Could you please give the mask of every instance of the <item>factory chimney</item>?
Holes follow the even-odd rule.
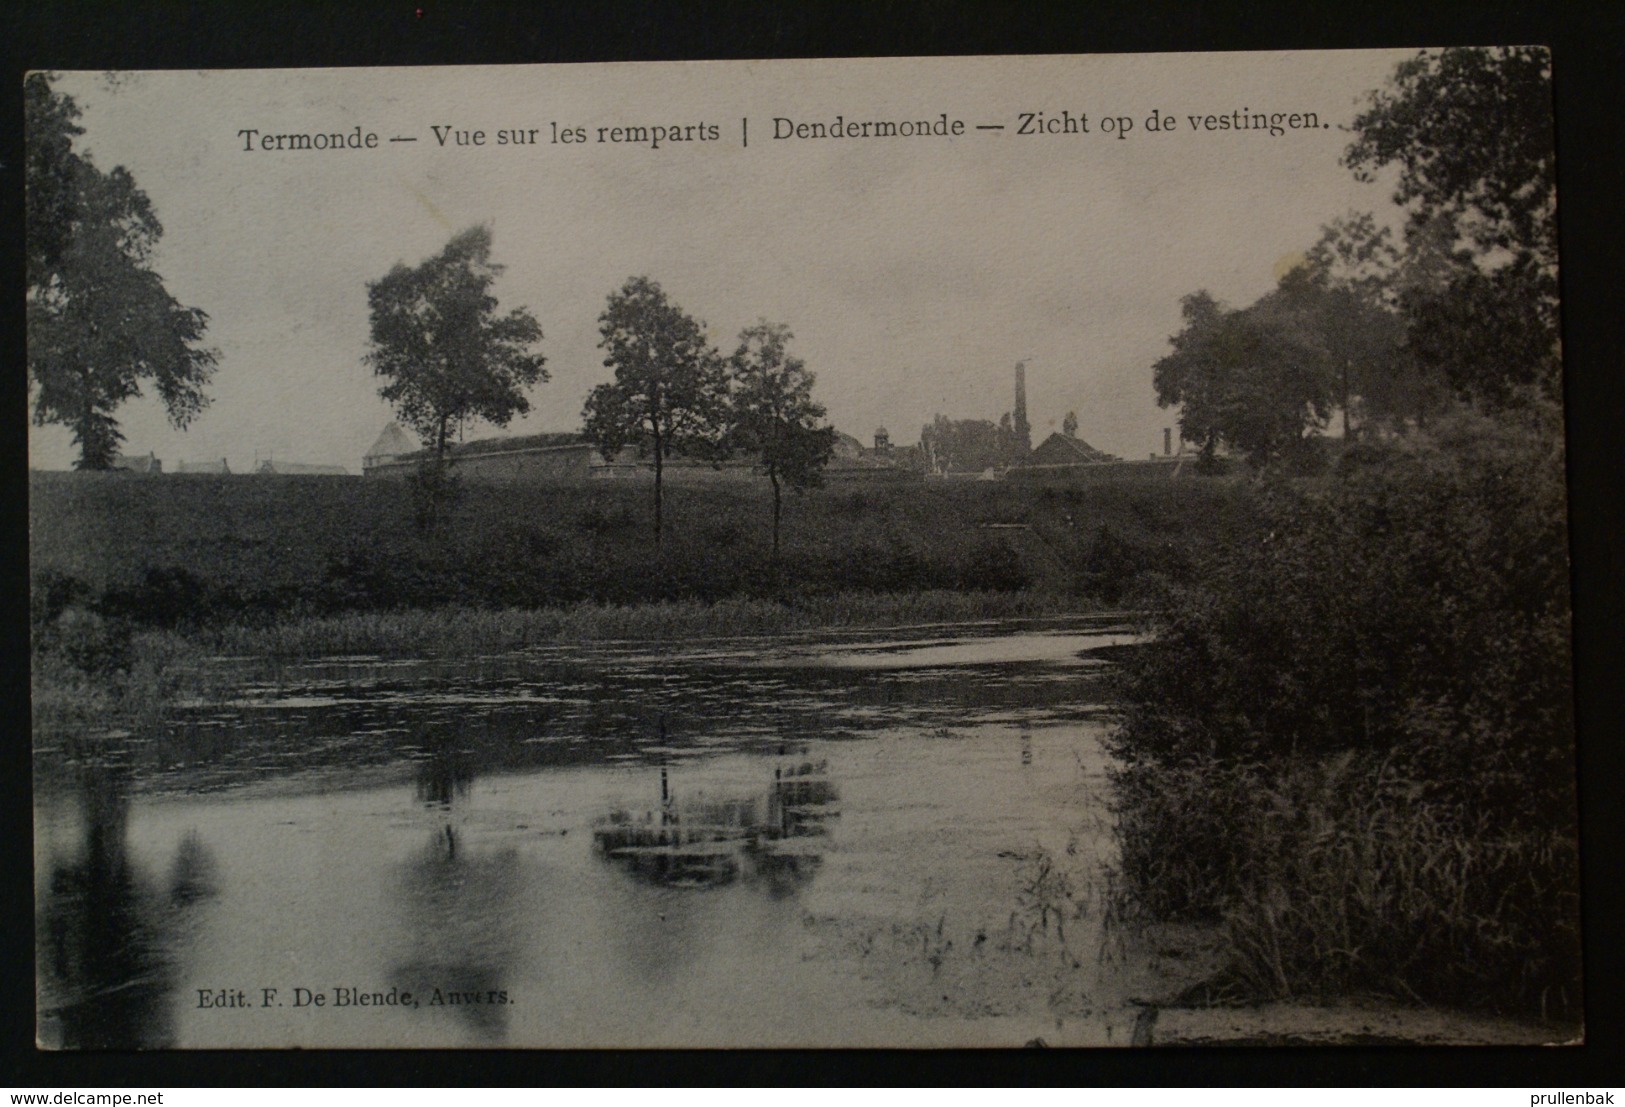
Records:
[[[1027,412],[1025,384],[1025,362],[1018,362],[1015,368],[1015,403],[1013,415],[1013,425],[1020,453],[1024,456],[1032,451],[1031,430]]]

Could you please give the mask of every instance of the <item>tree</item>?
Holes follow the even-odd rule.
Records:
[[[1388,88],[1372,92],[1369,108],[1354,121],[1356,136],[1342,159],[1358,178],[1370,181],[1383,166],[1396,165],[1401,169],[1393,201],[1408,210],[1407,240],[1413,247],[1426,239],[1445,240],[1451,265],[1439,280],[1413,288],[1404,305],[1417,358],[1444,375],[1460,395],[1496,408],[1519,402],[1529,391],[1555,398],[1559,385],[1555,148],[1548,51],[1537,47],[1424,51],[1398,66]]]
[[[1062,423],[1062,432],[1065,437],[1070,438],[1075,438],[1077,434],[1079,426],[1079,421],[1074,411],[1068,411],[1065,416]]]
[[[1402,429],[1424,418],[1441,404],[1443,390],[1436,375],[1418,362],[1407,345],[1406,323],[1399,303],[1412,282],[1420,278],[1428,255],[1414,255],[1395,247],[1388,227],[1379,227],[1370,214],[1353,214],[1326,224],[1318,241],[1307,253],[1305,262],[1282,276],[1276,292],[1306,340],[1319,347],[1335,380],[1335,392],[1342,414],[1344,438],[1352,437],[1356,418],[1359,427],[1374,426]]]
[[[629,279],[621,289],[611,293],[599,321],[605,366],[615,369],[615,381],[597,386],[589,395],[583,411],[584,431],[608,460],[629,444],[654,462],[654,539],[658,551],[663,537],[663,463],[677,450],[700,456],[718,455],[726,417],[727,385],[721,357],[706,339],[704,326],[669,301],[662,287],[646,275]]]
[[[1185,296],[1181,306],[1187,326],[1170,340],[1175,351],[1155,363],[1154,380],[1159,406],[1179,405],[1181,438],[1200,446],[1204,459],[1211,461],[1221,443],[1240,449],[1256,463],[1268,461],[1308,435],[1320,432],[1329,420],[1334,390],[1328,359],[1288,298],[1274,291],[1247,309],[1228,310],[1204,291]]]
[[[938,413],[931,424],[922,429],[921,445],[938,472],[974,472],[1009,464],[1021,455],[1011,414],[1006,413],[998,424],[985,420],[952,420]]]
[[[1394,202],[1410,209],[1412,227],[1421,227],[1439,216],[1448,217],[1478,254],[1504,254],[1510,262],[1525,259],[1554,272],[1557,258],[1555,154],[1548,51],[1540,47],[1460,48],[1424,52],[1398,65],[1388,88],[1370,93],[1370,107],[1353,122],[1358,136],[1348,148],[1343,161],[1363,180],[1372,180],[1376,170],[1395,162],[1402,168]]]
[[[783,483],[800,493],[823,484],[823,470],[834,450],[834,428],[817,424],[825,417],[825,408],[810,398],[815,378],[800,359],[789,355],[785,349],[793,336],[787,326],[763,321],[742,331],[738,346],[729,362],[733,386],[731,396],[732,445],[757,454],[773,491],[772,554],[775,561],[779,557]]]
[[[26,78],[26,301],[28,368],[35,425],[67,425],[80,451],[79,469],[109,469],[124,438],[113,413],[125,402],[142,394],[143,381],[154,385],[173,426],[182,430],[208,403],[204,391],[219,357],[216,351],[199,346],[209,318],[201,309],[183,307],[167,291],[150,261],[163,229],[146,195],[122,166],[105,173],[73,148],[80,112],[71,97],[55,92],[47,75],[36,73]]]
[[[548,379],[544,357],[529,350],[543,335],[539,324],[525,307],[498,316],[496,300],[489,289],[504,269],[490,260],[492,237],[488,226],[474,226],[454,236],[441,253],[412,268],[398,262],[384,277],[367,285],[371,322],[371,346],[366,358],[376,374],[388,380],[379,393],[434,451],[437,464],[444,465],[450,429],[476,417],[501,427],[530,408],[524,390]]]

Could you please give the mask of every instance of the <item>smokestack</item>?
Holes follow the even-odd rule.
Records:
[[[1013,428],[1023,454],[1030,453],[1032,448],[1030,424],[1028,420],[1025,387],[1025,371],[1024,362],[1018,362],[1015,368],[1015,403],[1013,415]]]
[[[1171,428],[1165,428],[1163,433],[1164,437],[1164,446],[1163,453],[1165,457],[1171,455]]]

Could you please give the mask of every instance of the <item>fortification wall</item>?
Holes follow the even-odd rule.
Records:
[[[512,451],[487,452],[453,457],[453,472],[462,479],[485,483],[584,483],[597,456],[595,447],[584,445]],[[367,475],[400,479],[410,476],[417,468],[419,459],[408,457],[374,463],[367,471]]]

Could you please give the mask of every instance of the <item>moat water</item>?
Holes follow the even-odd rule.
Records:
[[[633,643],[543,648],[453,661],[352,657],[281,666],[222,658],[231,693],[180,707],[161,734],[69,742],[40,737],[36,804],[39,1036],[45,1046],[75,1048],[283,1046],[774,1046],[1127,1044],[1144,971],[1119,956],[1100,922],[1100,868],[1111,852],[1102,678],[1131,629],[1102,617],[707,641],[675,647]]]

